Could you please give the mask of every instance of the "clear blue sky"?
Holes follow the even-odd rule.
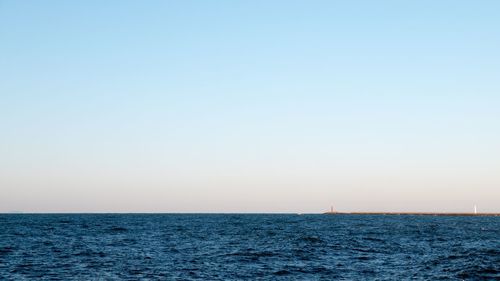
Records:
[[[333,205],[345,211],[471,211],[475,203],[480,211],[500,212],[500,1],[10,1],[0,0],[0,211],[65,212],[321,212]]]

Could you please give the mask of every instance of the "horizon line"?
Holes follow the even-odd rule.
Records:
[[[150,212],[146,211],[136,212],[103,212],[99,211],[71,212],[35,212],[13,211],[8,212],[0,212],[0,215],[24,215],[22,214],[31,215],[43,215],[45,214],[49,215],[53,214],[55,215],[59,214],[63,215],[79,214],[85,215],[86,214],[104,214],[102,215],[111,214],[180,214],[184,214],[188,215],[192,214],[207,215],[227,214],[229,215],[233,214],[238,215],[260,215],[258,214],[267,215],[325,215],[323,214],[336,215],[465,215],[470,216],[479,215],[477,216],[486,215],[493,215],[500,216],[500,212],[480,212],[476,213],[472,212],[428,212],[400,211],[360,211],[340,212],[336,211],[332,212],[328,211],[324,212]]]

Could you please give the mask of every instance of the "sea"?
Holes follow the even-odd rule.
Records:
[[[500,280],[500,217],[391,215],[318,215],[276,214],[2,214],[0,218],[0,280]]]

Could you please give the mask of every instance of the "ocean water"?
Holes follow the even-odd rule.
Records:
[[[14,214],[0,216],[0,280],[7,280],[496,280],[500,280],[500,217],[447,217],[367,215],[261,215],[219,214],[79,214],[43,215]]]

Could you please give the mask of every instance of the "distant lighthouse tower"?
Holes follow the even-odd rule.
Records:
[[[331,206],[329,211],[324,212],[324,214],[338,214],[334,211],[334,207],[332,206]]]
[[[477,214],[477,206],[475,203],[474,208],[474,214]]]

